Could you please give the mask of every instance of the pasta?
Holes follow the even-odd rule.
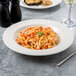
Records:
[[[53,30],[51,27],[47,27],[45,28],[41,26],[37,26],[33,27],[30,27],[25,30],[18,33],[16,40],[17,43],[26,48],[37,50],[47,49],[55,47],[57,44],[58,46],[59,41],[59,37],[57,35]]]

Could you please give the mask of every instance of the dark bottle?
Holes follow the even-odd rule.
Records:
[[[21,21],[21,16],[22,16],[19,4],[19,0],[11,0],[11,19],[12,23],[15,23]]]
[[[3,27],[7,27],[11,25],[11,20],[9,10],[9,0],[1,0],[1,4],[0,13],[1,18],[0,16],[1,26]]]

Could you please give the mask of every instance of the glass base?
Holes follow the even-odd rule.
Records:
[[[64,24],[67,24],[67,27],[75,27],[74,23],[75,25],[75,22],[69,19],[67,20],[66,21],[65,19]]]

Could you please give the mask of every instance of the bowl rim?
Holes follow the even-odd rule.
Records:
[[[7,47],[8,47],[14,51],[22,54],[25,54],[25,55],[31,55],[31,56],[45,56],[45,55],[53,55],[53,54],[57,54],[57,53],[61,52],[67,49],[68,47],[71,46],[72,43],[74,39],[73,32],[69,28],[66,27],[66,25],[60,23],[55,21],[46,20],[46,19],[31,19],[31,20],[22,21],[12,25],[12,26],[10,26],[9,28],[7,28],[7,30],[4,32],[4,34],[3,34],[3,41],[4,41],[4,43],[7,45]],[[70,40],[70,42],[67,41],[67,43],[66,43],[68,45],[64,46],[64,44],[63,44],[64,42],[63,41],[53,48],[50,49],[45,49],[45,50],[33,50],[32,49],[31,50],[26,48],[25,48],[17,44],[14,40],[13,40],[13,43],[11,44],[10,46],[9,43],[12,43],[9,41],[9,43],[8,43],[8,41],[7,41],[9,35],[6,34],[8,33],[9,30],[11,31],[11,28],[13,28],[14,29],[13,34],[11,36],[13,37],[15,33],[15,30],[17,30],[18,28],[21,28],[22,26],[20,26],[21,24],[26,24],[26,23],[28,24],[33,22],[38,23],[38,22],[44,22],[44,23],[47,23],[48,22],[48,23],[52,23],[53,22],[53,23],[60,24],[60,25],[57,26],[60,26],[61,29],[63,27],[65,29],[66,29],[65,32],[67,31],[68,32],[70,33],[70,35],[68,35],[67,37],[70,36],[71,36],[68,40]],[[57,51],[53,52],[51,50],[57,50]],[[24,25],[24,26],[27,26],[27,25]],[[62,27],[60,25],[63,25]],[[7,37],[5,38],[5,36]],[[59,47],[61,47],[60,49]],[[22,50],[21,52],[20,50]],[[50,51],[52,52],[50,53]],[[18,26],[18,25],[20,25]],[[13,45],[13,44],[15,44]],[[63,45],[61,46],[61,45]],[[63,48],[63,47],[65,47]],[[17,51],[17,50],[19,50]],[[24,52],[24,51],[26,51]],[[17,25],[17,26],[16,25]],[[31,25],[30,25],[31,26]],[[65,33],[66,34],[66,33]],[[7,38],[7,39],[6,38]],[[12,38],[13,39],[13,38]],[[11,45],[12,45],[12,46]],[[15,48],[14,47],[15,47]],[[28,51],[28,52],[27,52]],[[47,53],[48,52],[48,53]]]

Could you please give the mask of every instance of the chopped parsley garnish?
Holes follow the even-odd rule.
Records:
[[[38,35],[41,36],[44,34],[42,32],[38,32]]]

